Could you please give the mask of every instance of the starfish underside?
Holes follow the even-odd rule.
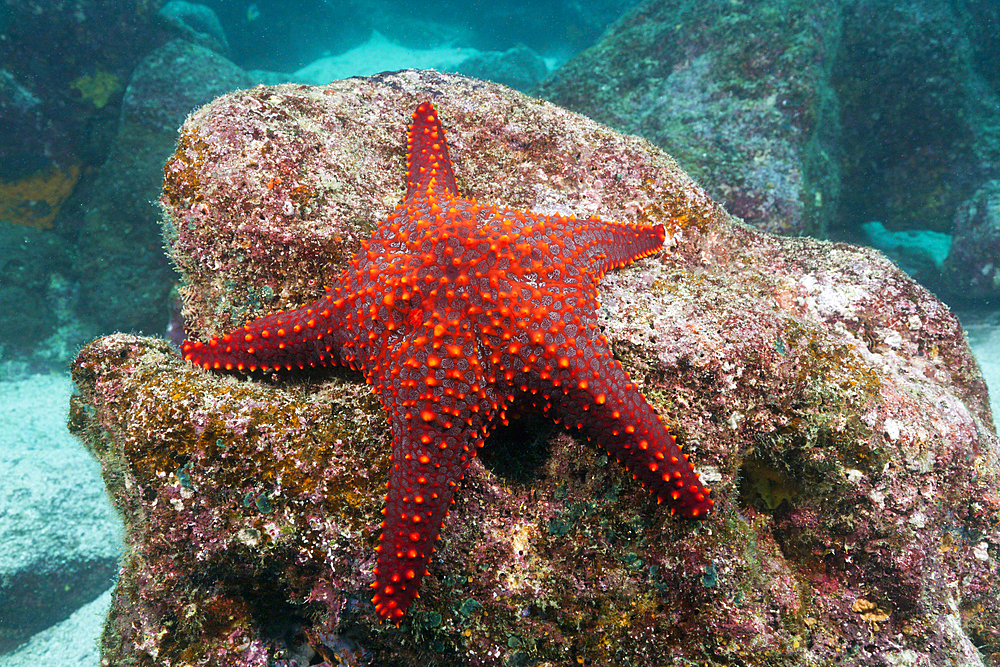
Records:
[[[596,322],[597,284],[606,272],[657,252],[664,240],[664,227],[531,213],[482,204],[459,197],[442,125],[432,104],[424,102],[414,111],[407,142],[407,190],[404,202],[382,223],[323,297],[303,309],[267,315],[210,342],[184,342],[184,358],[206,369],[252,372],[341,364],[363,371],[389,415],[394,441],[372,600],[381,619],[400,620],[414,600],[457,485],[483,440],[515,401],[523,400],[600,444],[673,511],[692,518],[704,517],[713,503],[690,463],[611,351]]]

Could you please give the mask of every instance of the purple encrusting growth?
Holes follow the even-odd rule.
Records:
[[[354,374],[306,375],[275,383],[219,377],[193,369],[164,343],[123,334],[100,339],[83,350],[73,368],[79,390],[70,421],[103,465],[109,491],[125,517],[130,545],[103,640],[104,658],[115,665],[266,665],[294,654],[299,663],[330,661],[337,646],[377,665],[630,664],[696,663],[768,665],[996,664],[1000,645],[998,445],[983,383],[954,315],[879,254],[845,245],[767,236],[731,220],[666,157],[647,143],[491,84],[429,72],[407,72],[319,87],[259,88],[227,96],[192,115],[166,172],[165,205],[169,241],[186,280],[186,311],[196,334],[220,333],[268,310],[312,302],[343,259],[403,195],[398,119],[428,96],[446,120],[459,190],[479,199],[533,210],[665,225],[666,252],[604,277],[598,317],[615,355],[686,447],[716,498],[715,512],[699,525],[676,521],[595,447],[558,430],[542,439],[497,432],[469,467],[414,605],[400,627],[380,626],[368,598],[389,454],[389,429],[375,396]]]

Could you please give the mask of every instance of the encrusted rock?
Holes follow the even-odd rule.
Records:
[[[209,49],[174,39],[148,55],[136,68],[124,96],[121,124],[108,158],[94,184],[94,193],[84,213],[75,267],[81,277],[81,302],[78,311],[104,331],[142,331],[153,334],[165,331],[169,312],[169,294],[177,276],[164,258],[155,202],[163,181],[162,165],[176,144],[176,129],[189,112],[225,92],[252,85],[249,77],[229,61]]]
[[[952,243],[944,265],[944,276],[948,290],[960,298],[977,297],[995,297],[1000,295],[1000,179],[986,182],[967,202],[960,206],[955,218]]]
[[[491,436],[465,477],[418,599],[399,627],[378,624],[368,598],[391,438],[382,409],[359,375],[346,370],[243,379],[193,369],[163,342],[123,335],[99,339],[82,351],[72,370],[80,392],[71,417],[102,464],[112,498],[126,517],[129,549],[102,644],[110,664],[268,665],[278,660],[335,661],[334,654],[375,665],[662,664],[704,661],[757,665],[866,664],[996,664],[1000,625],[998,445],[983,381],[953,314],[877,252],[840,244],[770,236],[731,219],[664,154],[646,142],[493,84],[431,72],[411,71],[320,87],[282,86],[228,94],[189,117],[169,164],[163,200],[169,250],[181,269],[192,335],[221,333],[264,311],[307,304],[334,278],[359,241],[402,197],[405,124],[423,98],[439,106],[463,194],[520,208],[664,223],[669,234],[663,253],[606,276],[601,288],[603,326],[611,346],[715,490],[716,511],[703,522],[679,522],[594,447],[527,414]]]
[[[837,208],[840,173],[835,157],[839,131],[836,101],[830,82],[830,64],[835,53],[842,10],[833,0],[792,0],[777,7],[772,3],[703,3],[694,5],[674,0],[647,0],[637,5],[608,29],[599,42],[558,69],[533,92],[622,131],[639,134],[674,156],[712,196],[748,223],[771,233],[823,235]]]

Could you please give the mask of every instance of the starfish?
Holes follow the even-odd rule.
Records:
[[[542,215],[484,204],[460,197],[437,109],[426,101],[417,107],[408,130],[405,199],[365,243],[333,285],[317,302],[295,311],[271,313],[208,343],[185,341],[183,357],[206,370],[274,371],[337,363],[361,370],[377,392],[391,424],[393,443],[372,600],[380,619],[399,622],[416,597],[454,492],[479,447],[515,401],[524,401],[600,444],[672,511],[690,518],[705,517],[714,503],[685,454],[613,354],[596,321],[598,282],[606,272],[657,252],[666,237],[663,226]]]

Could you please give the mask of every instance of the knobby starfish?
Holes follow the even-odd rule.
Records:
[[[665,239],[664,227],[539,214],[477,203],[459,196],[443,130],[436,109],[427,101],[417,107],[407,135],[407,197],[375,232],[324,296],[306,308],[264,316],[221,338],[183,344],[184,358],[209,370],[270,371],[340,363],[363,371],[387,411],[394,439],[372,600],[381,619],[399,621],[415,597],[456,487],[484,439],[515,401],[523,400],[601,444],[663,502],[687,518],[703,517],[714,504],[692,465],[613,354],[596,321],[598,282],[606,272],[657,252]]]

